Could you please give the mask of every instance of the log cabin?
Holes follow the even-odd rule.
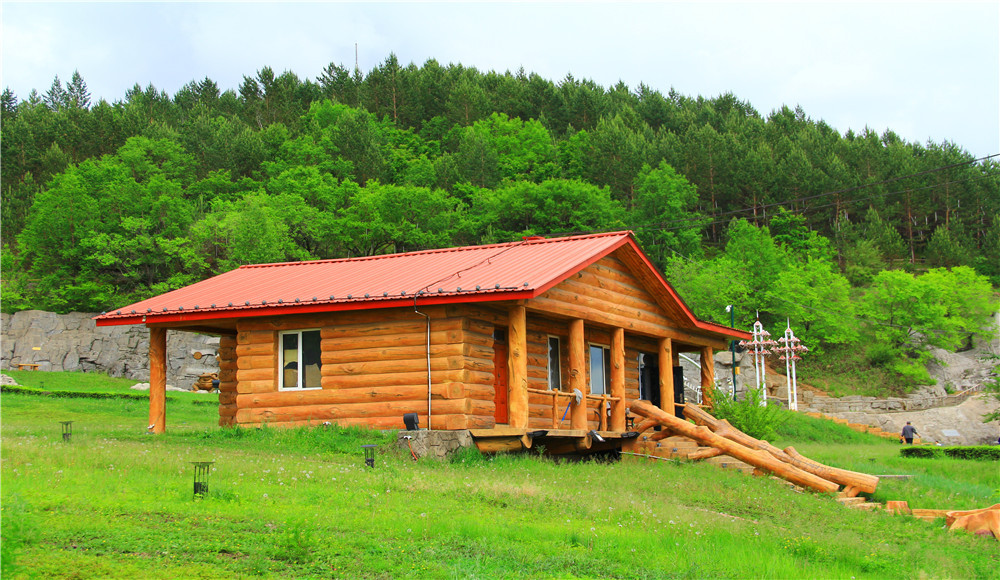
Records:
[[[150,333],[150,432],[165,431],[166,337],[168,330],[219,335],[219,424],[224,426],[295,425],[332,423],[401,430],[404,414],[415,413],[421,426],[434,430],[470,430],[481,449],[527,448],[539,437],[551,452],[617,447],[633,433],[627,402],[641,398],[672,414],[684,403],[680,352],[701,355],[700,385],[707,400],[714,385],[713,351],[727,348],[729,339],[751,339],[750,333],[697,319],[640,248],[630,231],[553,238],[529,237],[516,242],[344,259],[249,265],[96,317],[98,326],[145,324]]]

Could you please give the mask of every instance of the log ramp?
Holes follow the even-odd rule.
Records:
[[[874,493],[878,483],[878,477],[823,465],[800,455],[791,447],[779,449],[764,441],[755,439],[735,428],[726,421],[717,419],[697,406],[689,403],[683,406],[683,415],[695,423],[688,422],[662,410],[645,401],[638,400],[630,402],[630,412],[644,418],[636,427],[641,436],[657,426],[662,430],[643,437],[637,451],[656,441],[669,440],[670,449],[675,452],[679,451],[680,437],[692,440],[702,447],[686,454],[689,459],[718,459],[727,456],[752,467],[755,473],[761,474],[768,473],[801,487],[823,492],[835,492],[845,498],[854,498],[860,493]]]

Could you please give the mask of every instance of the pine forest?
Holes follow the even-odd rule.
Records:
[[[393,55],[367,73],[332,63],[313,80],[264,67],[229,91],[207,78],[189,83],[172,96],[154,86],[133,86],[120,101],[93,100],[79,71],[65,84],[57,76],[45,93],[2,94],[2,224],[2,308],[6,312],[35,308],[59,312],[107,310],[195,282],[243,264],[349,257],[628,228],[698,317],[730,325],[729,304],[737,327],[749,328],[757,318],[774,331],[790,320],[800,337],[818,351],[856,352],[857,363],[882,373],[904,388],[926,379],[927,346],[960,349],[988,334],[1000,273],[1000,156],[976,159],[955,142],[910,143],[890,131],[841,131],[788,106],[763,114],[734,94],[692,97],[647,86],[604,86],[571,76],[555,81],[522,70],[500,73],[433,61],[402,66]]]

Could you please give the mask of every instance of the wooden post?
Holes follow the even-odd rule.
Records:
[[[588,392],[586,361],[585,352],[584,323],[583,319],[574,319],[569,324],[569,360],[570,374],[569,387],[571,394],[575,388],[580,391],[584,396],[583,400],[578,404],[571,398],[571,429],[587,429],[587,403],[586,396]]]
[[[509,401],[509,425],[513,428],[526,428],[528,421],[527,364],[526,310],[523,305],[513,306],[509,311],[508,336],[508,343]]]
[[[671,414],[675,413],[674,404],[674,385],[673,377],[674,355],[672,347],[672,339],[668,338],[660,338],[658,345],[658,355],[660,398],[660,408]]]
[[[149,425],[151,425],[151,432],[158,434],[164,433],[166,424],[165,399],[167,361],[166,350],[166,328],[150,327],[149,357],[150,377],[149,402]]]
[[[625,395],[625,340],[623,328],[615,328],[612,334],[611,355],[611,397],[615,399],[612,403],[611,412],[611,431],[625,431],[625,410],[626,406]]]
[[[711,407],[714,394],[714,360],[713,349],[710,347],[702,347],[701,352],[701,378],[702,400],[704,405]]]

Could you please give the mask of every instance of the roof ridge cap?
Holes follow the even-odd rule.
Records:
[[[242,264],[238,269],[302,266],[329,263],[339,263],[358,262],[432,254],[457,252],[506,247],[512,247],[517,245],[549,243],[605,237],[626,236],[633,234],[630,229],[608,232],[597,232],[585,234],[565,236],[556,238],[526,239],[515,241],[465,246],[426,249],[409,252],[400,252],[389,254],[326,259],[254,264]]]

